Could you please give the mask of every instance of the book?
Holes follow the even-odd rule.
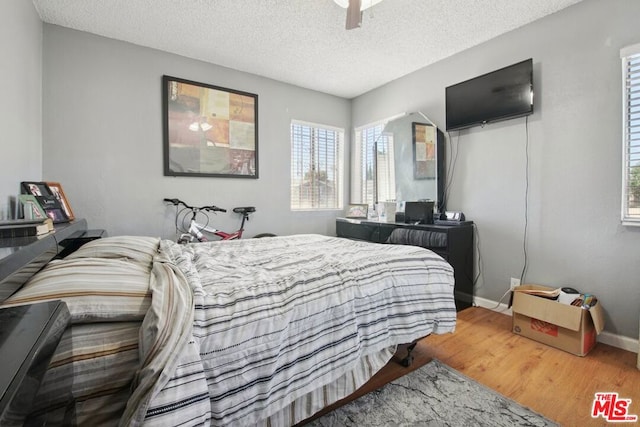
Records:
[[[36,236],[42,235],[54,230],[53,221],[49,218],[45,220],[37,220],[21,219],[0,221],[0,238],[12,238]]]
[[[515,291],[545,298],[552,299],[557,299],[561,292],[561,288],[553,289],[545,290],[547,289],[542,289],[531,287],[526,287],[531,285],[525,285],[519,287],[515,289]]]

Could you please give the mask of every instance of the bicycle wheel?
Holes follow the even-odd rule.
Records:
[[[252,237],[255,238],[272,237],[276,237],[276,235],[271,233],[261,233],[254,236]]]

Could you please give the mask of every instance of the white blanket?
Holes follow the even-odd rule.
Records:
[[[121,425],[254,425],[278,419],[278,423],[294,423],[308,417],[320,407],[344,397],[374,373],[386,360],[378,360],[373,368],[363,361],[377,360],[382,353],[388,359],[396,345],[409,342],[432,333],[445,333],[454,331],[456,316],[453,293],[453,269],[441,257],[428,250],[411,246],[381,245],[316,235],[293,236],[220,242],[182,246],[163,240],[153,266],[152,307],[141,329],[141,359],[144,365],[137,378],[137,385]],[[316,395],[324,388],[333,390],[325,402],[295,403]],[[342,382],[353,383],[346,387],[334,387]]]

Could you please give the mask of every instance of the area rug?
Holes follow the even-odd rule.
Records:
[[[506,426],[556,426],[556,423],[476,382],[437,360],[433,360],[424,366],[308,424],[313,427],[340,427],[344,426],[363,427],[388,426],[400,427],[413,426]]]

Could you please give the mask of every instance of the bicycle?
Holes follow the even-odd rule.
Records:
[[[176,242],[182,244],[190,243],[196,240],[199,242],[209,241],[202,231],[215,235],[222,240],[234,240],[241,239],[244,231],[245,222],[249,220],[249,215],[257,210],[253,206],[244,207],[237,207],[233,208],[233,212],[242,215],[241,225],[239,229],[230,233],[214,228],[208,227],[210,218],[206,212],[227,212],[227,210],[214,205],[197,207],[191,206],[183,201],[176,198],[165,198],[164,201],[176,206],[176,217],[175,221],[176,231],[181,233]],[[199,213],[203,213],[207,220],[205,224],[197,223],[196,218]],[[266,237],[272,237],[276,235],[269,233],[262,233],[253,237],[255,238]],[[186,220],[190,213],[188,229],[185,226]],[[181,210],[177,210],[181,205],[184,206]]]

